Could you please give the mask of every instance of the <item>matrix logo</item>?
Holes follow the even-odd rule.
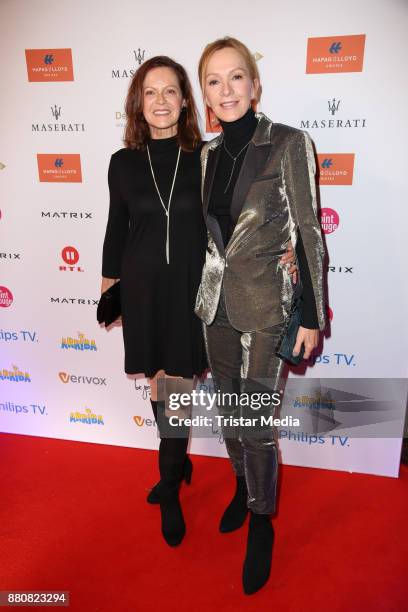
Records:
[[[37,154],[37,162],[40,182],[82,182],[82,176],[80,154]]]
[[[78,338],[65,337],[62,338],[60,348],[63,349],[72,349],[82,351],[89,351],[93,352],[98,350],[94,339],[91,340],[87,339],[85,335],[78,331]]]
[[[71,49],[27,49],[25,51],[28,79],[31,82],[70,81],[74,81],[72,55]]]
[[[351,153],[328,153],[324,154],[318,154],[319,170],[319,185],[350,185],[353,183],[354,163],[355,155]]]
[[[339,52],[342,48],[342,46],[340,42],[334,42],[329,48],[329,52],[333,54],[334,53],[339,53]]]
[[[338,228],[339,224],[339,216],[337,212],[333,209],[329,208],[322,208],[320,211],[320,221],[322,230],[324,234],[329,234],[334,232]]]
[[[13,302],[13,295],[10,290],[6,287],[4,286],[0,286],[0,307],[7,308],[5,307],[10,307]]]
[[[0,370],[0,380],[15,382],[22,382],[31,383],[31,378],[28,372],[23,372],[15,365],[13,365],[11,370],[4,369]]]
[[[91,384],[95,385],[106,386],[106,378],[95,377],[81,376],[74,375],[64,372],[59,372],[58,376],[62,383],[66,384],[70,382],[73,383]]]
[[[365,40],[365,34],[360,35],[354,35],[330,37],[308,38],[307,50],[306,73],[310,74],[323,73],[353,72],[361,72],[363,67]]]
[[[75,266],[79,260],[79,252],[75,247],[71,246],[65,246],[61,252],[61,256],[66,265],[67,266],[60,265],[59,268],[60,271],[71,271],[84,272],[83,268]]]

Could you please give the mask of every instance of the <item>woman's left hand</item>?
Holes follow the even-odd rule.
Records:
[[[300,326],[298,331],[295,345],[292,353],[294,356],[298,355],[301,349],[302,343],[304,344],[305,350],[304,354],[303,359],[307,360],[310,356],[313,349],[317,347],[319,339],[319,329],[310,329]]]
[[[287,250],[285,254],[281,257],[280,262],[282,265],[284,264],[288,265],[288,272],[292,275],[292,279],[293,283],[297,283],[297,271],[298,269],[295,263],[295,256],[293,246],[290,240],[287,244]]]

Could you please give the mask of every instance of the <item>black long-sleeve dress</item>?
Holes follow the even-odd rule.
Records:
[[[205,256],[206,236],[200,193],[200,147],[193,152],[181,152],[170,210],[169,245],[169,265],[166,261],[166,216],[155,187],[146,151],[122,149],[112,155],[108,175],[110,195],[109,215],[103,249],[102,274],[105,278],[121,278],[122,323],[125,351],[125,371],[130,374],[143,373],[149,378],[162,368],[170,375],[188,377],[202,373],[207,367],[201,322],[193,311]],[[172,138],[148,141],[156,181],[164,202],[167,207],[178,154],[177,138]]]

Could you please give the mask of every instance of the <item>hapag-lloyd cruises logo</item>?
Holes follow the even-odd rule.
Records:
[[[73,69],[72,52],[69,47],[64,49],[25,49],[28,78],[29,82],[74,81]]]
[[[136,68],[132,67],[133,68],[122,68],[112,69],[111,73],[111,77],[120,79],[121,78],[131,78],[134,74],[138,67],[144,62],[145,58],[145,51],[138,47],[137,51],[133,49],[134,59],[136,63]]]
[[[82,176],[80,154],[63,154],[57,153],[55,154],[37,154],[37,158],[39,178],[39,182],[82,182]]]
[[[324,153],[318,154],[319,174],[319,185],[351,185],[353,182],[354,158],[354,154],[350,153]]]
[[[366,127],[366,118],[356,118],[346,115],[347,109],[345,111],[343,101],[333,98],[325,102],[326,114],[324,118],[316,118],[300,119],[300,129],[306,130],[315,129],[338,129],[342,128],[349,129]]]
[[[65,114],[61,106],[55,104],[49,108],[50,110],[51,120],[46,120],[32,124],[31,128],[32,132],[57,132],[63,134],[70,133],[85,132],[85,125],[83,122],[71,121],[63,121],[59,122],[60,117]]]
[[[306,73],[310,74],[323,73],[354,72],[361,72],[363,68],[365,42],[366,34],[356,35],[310,38],[308,40],[307,50]]]

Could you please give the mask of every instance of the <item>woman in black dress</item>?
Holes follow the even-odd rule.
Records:
[[[129,374],[142,373],[150,379],[152,408],[160,430],[159,467],[161,480],[148,497],[148,501],[160,502],[163,536],[169,545],[178,545],[185,535],[185,525],[179,498],[180,480],[191,478],[191,462],[186,457],[189,429],[177,427],[177,437],[168,435],[168,421],[163,413],[163,402],[157,402],[157,379],[164,376],[192,379],[207,368],[201,321],[193,312],[205,256],[207,234],[202,212],[200,151],[202,146],[197,120],[197,113],[189,79],[183,67],[167,57],[159,56],[146,61],[136,72],[130,85],[126,103],[127,125],[124,139],[126,147],[112,155],[109,170],[110,206],[103,251],[102,292],[121,279],[122,320],[125,351],[125,371]],[[293,261],[293,250],[289,248],[281,262],[286,263]]]
[[[202,214],[200,191],[200,159],[201,139],[190,82],[184,68],[169,58],[160,56],[146,61],[135,74],[130,85],[126,103],[127,125],[124,141],[127,146],[112,155],[109,168],[110,209],[103,249],[102,293],[120,278],[121,282],[122,321],[125,352],[125,370],[127,374],[143,373],[151,382],[151,402],[156,421],[163,404],[157,401],[157,379],[166,375],[192,379],[203,372],[207,366],[200,319],[194,313],[194,305],[203,265],[206,242],[206,232]],[[191,479],[191,464],[186,457],[188,431],[181,437],[164,437],[162,432],[159,450],[160,483],[148,498],[151,502],[160,501],[163,536],[169,545],[178,545],[186,532],[178,494],[181,478]]]

